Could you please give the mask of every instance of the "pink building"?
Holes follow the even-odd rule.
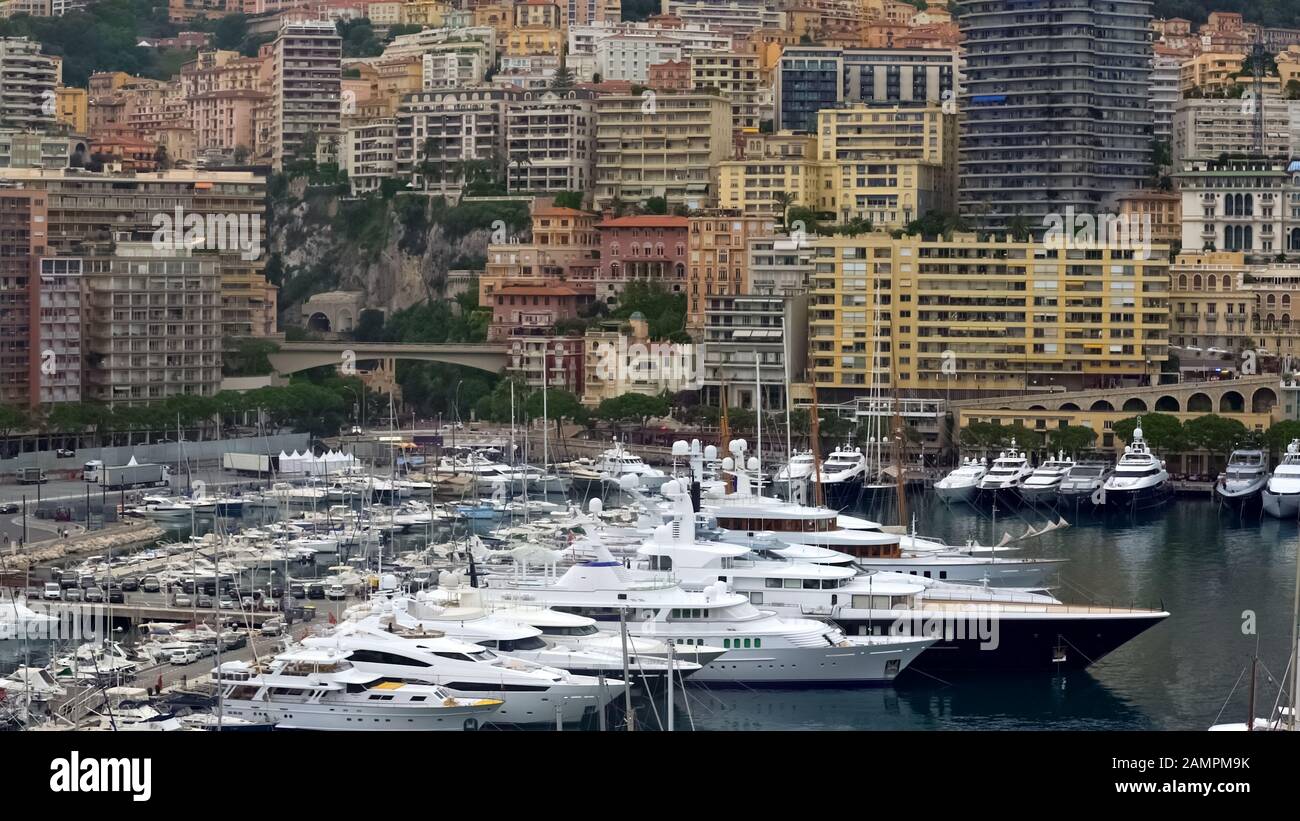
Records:
[[[554,281],[541,285],[507,285],[496,290],[492,297],[492,318],[488,333],[488,341],[500,341],[517,336],[551,336],[554,332],[554,326],[557,321],[576,318],[580,307],[591,300],[591,291],[569,283]]]
[[[670,292],[684,292],[687,274],[689,221],[687,217],[645,215],[608,218],[597,224],[601,237],[601,263],[596,284],[596,298],[611,304],[616,303],[625,283],[632,280],[659,281]]]

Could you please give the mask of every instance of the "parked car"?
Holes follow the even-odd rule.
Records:
[[[304,585],[295,583],[290,585],[290,595],[295,599],[304,599],[306,596],[306,589]]]
[[[21,506],[15,502],[6,502],[4,503],[0,503],[0,514],[12,514],[20,512]]]
[[[326,598],[333,600],[340,600],[346,598],[346,589],[341,585],[335,584],[330,586],[326,591]]]
[[[175,593],[173,600],[173,606],[178,607],[189,607],[193,606],[193,601],[191,595],[184,593]]]
[[[159,580],[156,576],[150,575],[144,577],[140,583],[140,589],[144,592],[150,592],[155,593],[161,591],[161,585]]]
[[[174,665],[186,665],[198,661],[201,657],[200,650],[196,647],[187,647],[185,648],[178,648],[171,651],[169,658],[170,663]]]
[[[140,583],[138,579],[134,577],[124,577],[121,582],[121,589],[127,592],[134,592],[140,589]]]
[[[95,587],[86,588],[84,592],[84,601],[91,602],[101,603],[105,601],[105,595],[103,590],[97,586]]]
[[[284,629],[284,623],[278,618],[270,618],[262,624],[260,631],[261,635],[274,637],[282,634]]]
[[[218,607],[221,609],[235,609],[235,600],[228,595],[223,595],[218,602]]]
[[[60,448],[55,451],[57,458],[67,458],[74,457],[76,454],[75,450],[64,448]]]
[[[125,596],[124,591],[120,588],[115,587],[110,589],[108,592],[108,602],[114,604],[125,604]]]
[[[204,608],[211,608],[213,605],[213,597],[207,594],[200,594],[197,598],[197,607]]]
[[[65,590],[72,589],[78,589],[78,579],[74,576],[63,576],[59,581],[60,587]]]
[[[70,602],[78,602],[82,601],[82,589],[74,586],[66,589],[63,595],[63,600]]]
[[[94,575],[82,575],[79,580],[78,583],[82,590],[87,590],[98,585]]]
[[[307,598],[312,600],[325,599],[325,589],[323,585],[319,584],[312,584],[308,587],[307,594]]]
[[[57,600],[61,598],[62,590],[61,586],[57,583],[52,582],[44,584],[43,598],[49,600]]]

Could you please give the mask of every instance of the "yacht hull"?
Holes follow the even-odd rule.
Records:
[[[867,570],[908,574],[931,579],[955,582],[984,583],[994,587],[1013,587],[1026,588],[1041,587],[1057,570],[1062,560],[1028,560],[1002,559],[997,562],[974,560],[946,563],[923,557],[897,559],[856,559],[855,564]]]
[[[1057,485],[1026,485],[1019,488],[1019,496],[1024,503],[1033,506],[1055,506],[1060,498]]]
[[[1253,507],[1261,504],[1262,493],[1267,483],[1267,476],[1261,476],[1258,481],[1247,483],[1234,483],[1230,485],[1223,483],[1216,483],[1214,490],[1215,498],[1222,503],[1233,508]]]
[[[1169,614],[1149,612],[1057,617],[1049,614],[1016,614],[1025,618],[1014,618],[1004,615],[983,627],[983,639],[977,623],[930,622],[940,614],[935,611],[918,610],[883,613],[879,611],[840,614],[835,620],[849,635],[887,634],[900,629],[909,630],[911,635],[926,635],[932,630],[943,637],[921,655],[910,669],[917,673],[946,674],[1017,670],[1055,672],[1085,668],[1164,619]]]
[[[738,685],[886,684],[891,681],[919,657],[928,644],[922,641],[901,643],[844,647],[763,649],[759,650],[732,650],[704,667],[692,677],[692,681],[705,682],[715,685]]]
[[[1166,481],[1158,484],[1136,489],[1104,489],[1104,511],[1121,514],[1158,508],[1163,506],[1173,499],[1174,493],[1172,486]]]
[[[282,704],[227,700],[223,704],[223,715],[245,720],[257,724],[272,724],[277,729],[337,731],[383,730],[388,731],[457,731],[471,728],[466,725],[467,720],[473,719],[474,723],[496,719],[499,705],[487,707],[466,706],[450,707],[405,708],[359,707],[335,704],[286,703]]]
[[[860,476],[844,481],[822,482],[822,492],[825,505],[838,510],[842,510],[857,506],[862,497],[863,485],[863,480]]]
[[[1265,488],[1261,494],[1262,507],[1265,513],[1276,518],[1285,519],[1295,519],[1300,513],[1300,493],[1277,493]]]
[[[936,484],[933,489],[937,497],[946,504],[961,503],[969,503],[975,496],[976,488],[974,484],[951,486],[941,486]]]

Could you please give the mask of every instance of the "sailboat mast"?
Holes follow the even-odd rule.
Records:
[[[755,396],[757,455],[757,464],[755,494],[762,495],[762,457],[763,453],[762,442],[762,416],[763,410],[761,376],[761,364],[756,354],[755,363],[756,391]]]
[[[783,364],[786,443],[786,466],[790,464],[793,455],[791,415],[791,397],[789,351],[789,330],[787,327],[783,342],[783,354],[782,358]],[[787,479],[793,479],[789,475]]]
[[[1300,640],[1297,635],[1300,630],[1300,543],[1298,541],[1296,559],[1296,579],[1293,602],[1293,609],[1291,647],[1292,654],[1291,673],[1291,710],[1289,718],[1289,730],[1296,731],[1297,709],[1300,704],[1300,685]]]
[[[549,460],[548,455],[547,425],[548,421],[548,353],[544,343],[542,361],[542,396],[543,426],[542,431],[543,459],[542,470],[545,474]]]

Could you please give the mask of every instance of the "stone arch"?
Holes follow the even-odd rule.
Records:
[[[1148,407],[1145,401],[1138,397],[1132,397],[1125,401],[1122,406],[1122,410],[1126,412],[1146,412]]]
[[[331,331],[331,323],[329,317],[323,312],[316,312],[311,315],[308,320],[307,325],[308,330],[327,333]]]
[[[1114,411],[1114,407],[1111,402],[1103,399],[1099,399],[1090,405],[1090,411],[1100,411],[1107,412]]]
[[[1078,405],[1072,402],[1066,402],[1060,405],[1059,410],[1066,411],[1079,411],[1080,409]]]
[[[1214,404],[1209,395],[1205,393],[1198,392],[1189,397],[1186,410],[1190,413],[1209,413],[1213,412]]]
[[[1236,413],[1243,412],[1245,407],[1245,401],[1242,395],[1238,391],[1230,390],[1225,392],[1220,396],[1219,407],[1219,412],[1232,412]]]
[[[1041,411],[1046,410],[1045,406],[1037,404],[1028,406],[1028,410],[1037,410]]]
[[[1155,410],[1158,412],[1171,412],[1176,413],[1180,411],[1181,407],[1179,401],[1176,397],[1169,395],[1165,395],[1158,398],[1155,404]]]
[[[1270,413],[1277,403],[1277,394],[1272,388],[1266,387],[1260,387],[1253,393],[1251,403],[1251,410],[1255,413]]]
[[[355,320],[351,311],[346,308],[341,308],[336,316],[337,328],[339,332],[352,332],[355,328]]]

